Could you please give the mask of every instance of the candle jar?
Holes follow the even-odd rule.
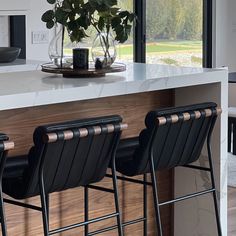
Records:
[[[89,67],[89,49],[85,48],[74,48],[73,51],[73,68],[76,69],[88,69]]]

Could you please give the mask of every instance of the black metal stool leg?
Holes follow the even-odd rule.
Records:
[[[216,217],[217,225],[218,236],[222,236],[222,231],[221,226],[219,213],[217,201],[217,195],[215,190],[213,193],[214,204]]]
[[[7,236],[6,224],[4,210],[4,204],[3,206],[4,202],[3,204],[2,192],[1,185],[0,188],[0,200],[1,198],[0,202],[1,200],[0,207],[0,214],[1,224],[2,232],[2,236]]]
[[[50,220],[49,213],[49,194],[46,194],[45,198],[46,196],[46,204],[47,212],[48,226],[49,224],[49,218]]]
[[[231,152],[231,145],[232,139],[231,141],[232,131],[232,124],[229,118],[228,120],[228,152]]]
[[[146,236],[147,236],[147,184],[144,183],[147,182],[147,174],[144,174],[143,177],[144,184],[143,185],[143,216],[145,220],[144,219],[143,226],[143,235]]]
[[[89,207],[88,196],[89,198],[88,193],[89,195],[88,191],[88,187],[86,185],[84,188],[84,220],[87,221],[89,220]],[[84,226],[84,235],[87,236],[88,236],[89,230],[89,226],[88,224]]]
[[[40,187],[40,194],[42,209],[43,229],[44,227],[44,236],[49,236],[49,230],[48,219],[47,204],[45,191],[44,186],[43,176],[41,176],[39,187]]]
[[[236,126],[234,122],[232,125],[233,126],[232,131],[233,129],[232,133],[233,131],[233,155],[236,155]]]
[[[117,221],[118,229],[119,236],[123,236],[123,229],[122,225],[120,209],[119,204],[119,197],[118,193],[117,180],[115,164],[113,162],[112,169],[112,177],[114,193],[115,204],[116,212],[118,213],[117,217]]]
[[[222,236],[222,232],[220,220],[219,211],[217,200],[217,196],[215,183],[214,172],[212,159],[210,143],[210,135],[207,140],[207,146],[209,162],[210,168],[211,180],[212,184],[212,188],[216,190],[214,191],[213,192],[214,206],[215,210],[216,222],[217,224],[218,236]]]
[[[158,232],[158,236],[163,236],[162,225],[161,223],[160,210],[158,198],[157,183],[155,171],[154,166],[153,155],[151,155],[150,159],[151,175],[152,186],[154,202],[154,205],[156,217],[157,228]]]

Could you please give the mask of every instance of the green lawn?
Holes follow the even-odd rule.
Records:
[[[163,42],[147,43],[147,49],[146,47],[147,53],[171,53],[181,51],[190,51],[201,52],[202,48],[202,42],[200,41],[161,41]],[[124,55],[132,55],[133,51],[133,49],[132,45],[118,45],[117,48],[118,53],[120,56]],[[70,49],[65,49],[65,53],[69,53]]]
[[[181,51],[193,51],[200,52],[202,49],[202,45],[201,41],[178,41],[176,42],[162,42],[152,43],[148,43],[146,49],[147,53],[171,53]],[[119,45],[117,48],[119,55],[128,55],[132,54],[133,50],[132,46],[130,45]]]

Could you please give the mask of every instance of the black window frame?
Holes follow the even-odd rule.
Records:
[[[17,15],[15,16],[10,16],[10,21],[9,19],[10,27],[10,46],[13,47],[17,47],[21,48],[21,52],[19,56],[20,59],[26,59],[26,16],[24,15]]]
[[[147,0],[134,0],[134,11],[137,17],[137,22],[135,26],[134,35],[134,60],[135,62],[144,63],[146,62],[146,1],[149,1]],[[201,65],[205,68],[212,68],[213,61],[212,58],[212,32],[213,18],[212,20],[213,13],[212,15],[213,9],[213,0],[202,0],[203,2],[203,35],[202,39],[203,43],[203,65]]]

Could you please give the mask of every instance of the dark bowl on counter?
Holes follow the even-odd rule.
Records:
[[[21,48],[15,47],[0,47],[0,63],[7,63],[15,61],[19,55],[21,51]]]

